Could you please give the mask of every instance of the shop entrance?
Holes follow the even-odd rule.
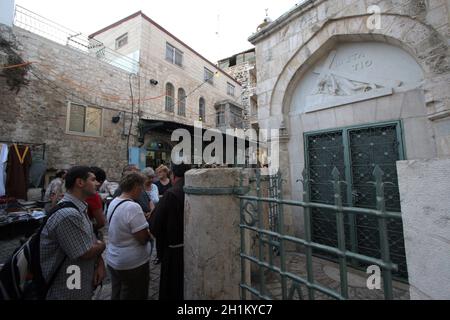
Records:
[[[170,165],[172,147],[169,143],[161,141],[155,141],[149,143],[147,147],[146,163],[146,167],[151,167],[155,169],[162,165]]]

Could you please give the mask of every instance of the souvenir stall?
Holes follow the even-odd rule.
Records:
[[[39,144],[10,141],[0,141],[0,239],[11,238],[19,235],[23,235],[27,236],[35,230],[39,225],[45,214],[42,209],[43,205],[42,201],[28,201],[28,188],[39,180],[39,172],[45,173],[45,144]],[[33,158],[36,150],[36,164],[33,164]]]

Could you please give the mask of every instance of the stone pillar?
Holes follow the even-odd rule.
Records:
[[[402,212],[406,254],[409,278],[411,299],[450,299],[450,196],[450,158],[442,159],[399,161],[397,165]]]
[[[241,238],[239,225],[240,221],[240,202],[233,190],[239,187],[241,169],[201,169],[189,171],[186,175],[185,184],[186,198],[185,202],[184,257],[184,298],[190,300],[214,300],[223,299],[236,300],[240,299],[241,264],[240,255]],[[248,186],[248,175],[243,180],[244,186]]]

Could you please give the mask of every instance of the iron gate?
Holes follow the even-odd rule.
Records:
[[[373,187],[372,172],[378,165],[384,173],[385,204],[388,211],[401,212],[396,165],[396,161],[404,159],[401,138],[400,122],[367,127],[348,128],[329,132],[306,134],[307,168],[311,181],[310,187],[311,201],[327,204],[334,204],[334,196],[331,184],[331,168],[336,167],[343,175],[342,201],[344,206],[348,206],[375,209],[377,205],[375,189]],[[360,253],[380,258],[381,254],[376,218],[366,215],[358,215],[350,214],[345,216],[344,224],[347,249]],[[337,233],[334,214],[326,209],[314,208],[312,212],[312,238],[316,242],[337,247]],[[393,275],[401,279],[407,279],[407,272],[402,223],[401,219],[388,219],[388,234],[392,261],[399,265],[399,270]],[[322,252],[315,250],[315,254],[330,257]],[[354,266],[366,266],[355,261]]]
[[[384,146],[384,153],[397,152],[391,159],[401,159],[401,137],[398,123],[368,128],[357,128],[307,135],[308,143],[320,140],[320,146],[308,153],[308,160],[319,159],[327,161],[314,167],[314,161],[309,162],[303,173],[303,201],[285,200],[282,196],[282,182],[281,173],[264,179],[259,168],[255,174],[255,194],[240,195],[241,265],[241,299],[248,298],[247,293],[256,298],[273,299],[267,287],[266,279],[267,271],[278,276],[281,284],[281,299],[293,299],[296,294],[301,299],[305,297],[302,288],[306,288],[308,299],[314,299],[319,294],[338,299],[349,299],[348,266],[359,266],[376,265],[382,269],[383,293],[385,299],[393,299],[393,275],[407,277],[406,268],[398,190],[396,183],[395,161],[381,161],[377,158],[379,146]],[[319,254],[333,258],[339,264],[339,290],[324,286],[316,280],[313,265],[313,257]],[[284,223],[284,206],[298,207],[303,208],[305,234],[302,239],[287,234]],[[289,270],[286,259],[286,246],[289,242],[305,248],[306,266],[306,276],[298,275]],[[257,242],[256,252],[252,255],[247,241],[249,232],[256,234]],[[256,286],[247,278],[251,263],[258,268]],[[369,152],[359,151],[365,145],[356,142],[363,137],[372,137]],[[370,166],[358,165],[358,157],[372,156]],[[269,181],[267,192],[263,193],[262,181]],[[279,253],[279,265],[275,264],[273,252]],[[353,169],[348,165],[350,158],[355,165]],[[356,192],[364,192],[364,196],[359,198]],[[269,222],[265,223],[266,208]],[[268,246],[268,258],[265,253]]]

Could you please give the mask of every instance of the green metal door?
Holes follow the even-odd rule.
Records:
[[[326,132],[306,134],[307,162],[307,167],[311,181],[310,187],[311,201],[329,204],[334,204],[334,195],[331,172],[334,166],[341,172],[343,206],[349,206],[376,209],[376,199],[373,174],[374,168],[378,165],[384,172],[384,181],[388,182],[385,186],[386,210],[394,212],[401,212],[396,167],[396,161],[403,159],[403,153],[400,122],[366,127],[347,128]],[[348,250],[373,257],[380,258],[380,243],[377,219],[370,216],[346,214],[344,223],[346,246]],[[312,208],[312,238],[314,242],[331,246],[337,247],[336,214],[332,210]],[[389,244],[392,262],[399,264],[399,271],[392,274],[399,278],[407,279],[407,274],[402,224],[400,220],[388,220]],[[315,250],[314,254],[331,258],[335,258]]]

